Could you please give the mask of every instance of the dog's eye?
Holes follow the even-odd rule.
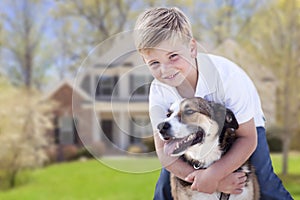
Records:
[[[165,115],[168,117],[170,117],[172,113],[172,111],[168,110],[167,114]]]
[[[228,115],[226,115],[226,121],[229,123],[233,122],[232,121],[232,116]]]
[[[186,110],[184,111],[185,115],[190,115],[195,113],[196,111],[189,109],[190,110]]]

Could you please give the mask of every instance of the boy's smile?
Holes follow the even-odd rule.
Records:
[[[172,79],[176,77],[180,72],[179,71],[174,74],[169,76],[163,77],[165,79]]]
[[[188,85],[194,89],[196,85],[197,79],[197,69],[195,60],[197,52],[195,44],[192,39],[189,45],[179,41],[175,43],[168,40],[161,43],[155,47],[144,50],[141,53],[144,60],[147,65],[148,65],[151,72],[154,77],[161,82],[173,87],[176,87],[179,91],[182,85]]]

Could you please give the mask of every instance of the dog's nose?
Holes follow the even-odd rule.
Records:
[[[159,124],[158,124],[157,128],[158,128],[160,133],[164,139],[165,140],[169,140],[171,137],[169,133],[170,133],[170,128],[171,126],[169,122],[163,122]]]

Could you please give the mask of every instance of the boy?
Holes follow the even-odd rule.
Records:
[[[221,57],[197,52],[197,42],[193,39],[189,20],[178,8],[154,8],[146,11],[140,15],[136,23],[136,31],[135,38],[136,46],[155,79],[151,85],[149,98],[151,122],[154,130],[154,137],[157,154],[163,166],[160,177],[157,183],[154,199],[172,199],[170,192],[169,179],[169,171],[182,179],[192,183],[192,189],[202,192],[211,193],[218,191],[237,194],[242,192],[242,188],[246,182],[246,176],[242,173],[232,173],[251,156],[251,161],[255,167],[260,186],[261,199],[292,199],[290,195],[284,188],[279,178],[274,174],[265,135],[264,120],[259,97],[253,83],[243,71],[233,63],[226,59]],[[239,123],[237,131],[238,138],[228,153],[208,168],[203,170],[195,170],[180,159],[175,159],[166,154],[164,150],[169,145],[158,137],[156,125],[165,118],[170,104],[179,99],[187,98],[197,96],[223,104],[234,112]]]

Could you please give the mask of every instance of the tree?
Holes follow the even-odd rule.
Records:
[[[299,69],[300,65],[299,55],[300,45],[300,37],[299,33],[300,29],[300,5],[298,0],[280,0],[266,9],[262,9],[257,15],[253,16],[253,19],[247,30],[248,43],[248,47],[256,56],[261,62],[273,69],[274,72],[278,78],[279,85],[278,92],[278,100],[277,113],[278,123],[284,131],[282,136],[283,142],[283,166],[282,173],[285,174],[288,172],[288,153],[293,135],[299,127],[299,110],[300,106],[299,91],[300,84],[299,79],[300,73]]]
[[[2,15],[1,17],[2,21],[1,22],[3,26],[2,31],[2,44],[1,49],[3,58],[5,58],[5,71],[13,82],[19,85],[24,85],[28,88],[32,87],[34,79],[38,79],[37,75],[42,75],[34,72],[42,70],[44,62],[39,63],[37,62],[40,58],[41,54],[39,50],[46,23],[45,14],[43,18],[40,11],[44,11],[44,9],[39,1],[35,0],[15,0],[11,1],[2,1],[1,11]]]
[[[40,94],[37,92],[31,91],[29,95],[28,89],[19,89],[13,86],[2,76],[0,76],[0,89],[3,94],[6,94],[0,96],[0,144],[0,189],[14,187],[16,182],[16,178],[19,172],[25,169],[38,167],[43,165],[47,160],[45,149],[49,144],[49,141],[46,136],[46,131],[52,127],[50,112],[53,103],[42,103]]]
[[[68,65],[71,71],[78,68],[84,58],[88,55],[89,51],[101,42],[113,35],[124,31],[134,2],[133,0],[127,0],[123,1],[119,0],[112,0],[108,1],[96,0],[85,1],[79,0],[65,0],[63,1],[58,1],[53,9],[52,8],[51,14],[59,25],[57,27],[56,34],[57,44],[64,47],[58,49],[57,58],[57,66],[60,73],[66,70],[63,66]]]
[[[192,5],[189,9],[190,14],[194,33],[194,35],[197,39],[208,43],[212,47],[220,45],[223,41],[229,38],[236,40],[240,39],[240,34],[245,28],[251,20],[252,16],[257,10],[261,3],[257,0],[247,1],[228,0],[218,1],[219,0],[211,1],[207,1],[193,1]]]

